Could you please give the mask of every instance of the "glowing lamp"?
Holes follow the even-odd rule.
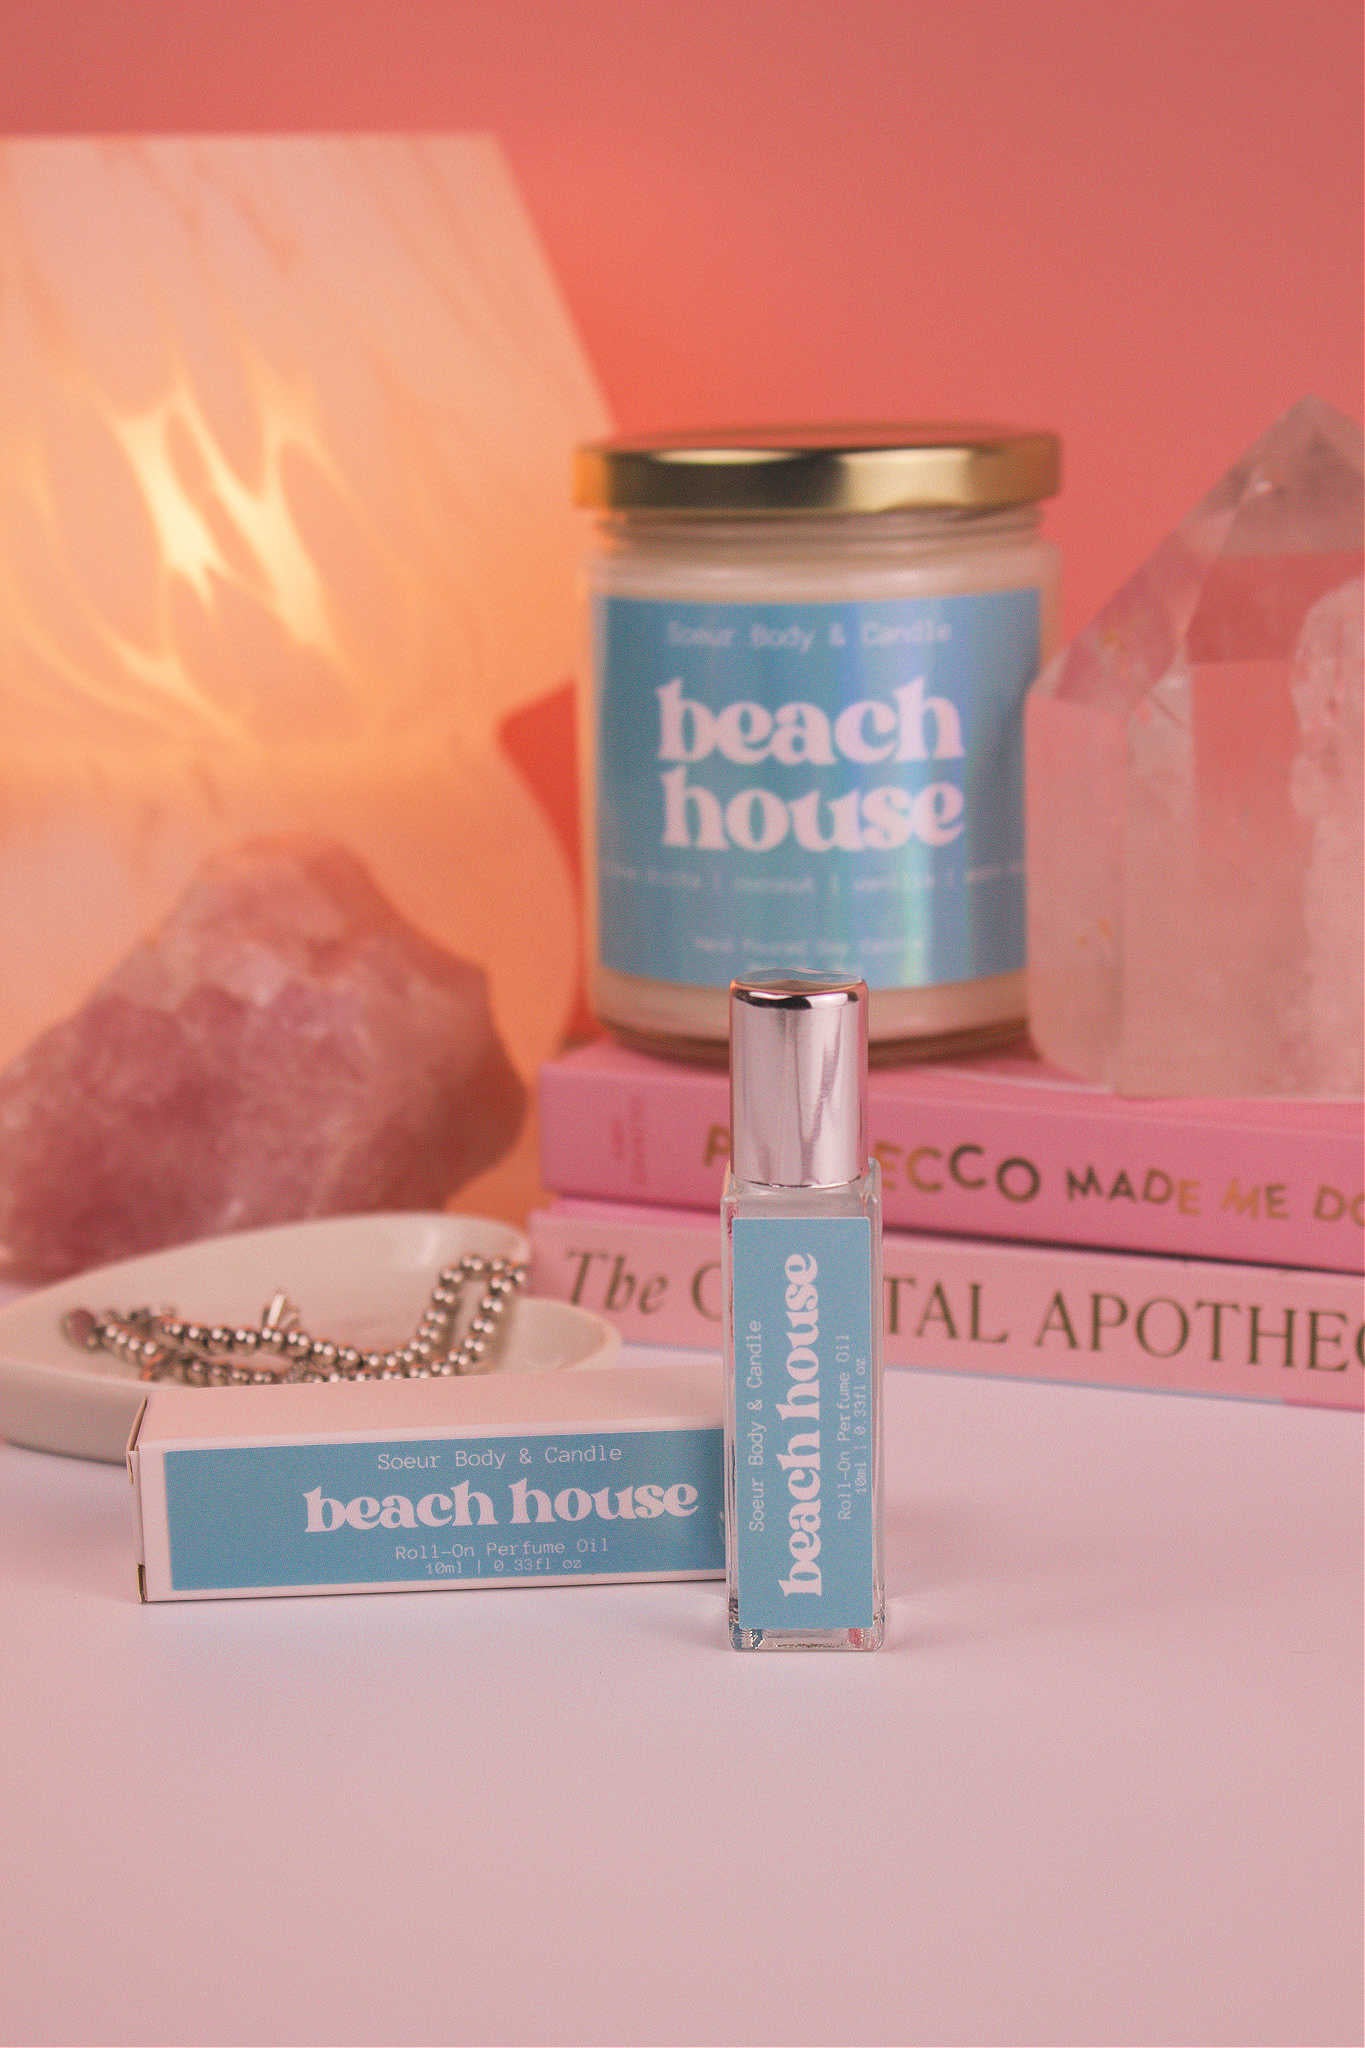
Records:
[[[577,975],[574,887],[559,839],[498,737],[573,672],[575,531],[567,494],[572,445],[608,424],[592,375],[496,144],[480,137],[0,141],[0,1062],[65,1010],[167,909],[205,853],[258,833],[298,828],[342,839],[405,916],[488,971],[498,1024],[523,1073],[551,1048],[571,1002]]]

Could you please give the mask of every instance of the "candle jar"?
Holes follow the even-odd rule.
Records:
[[[869,1036],[875,1057],[922,1056],[1007,1041],[1024,1019],[1023,698],[1055,636],[1057,551],[1041,537],[1038,504],[1059,487],[1059,443],[1052,434],[952,425],[613,440],[579,450],[575,497],[599,515],[588,574],[592,643],[583,743],[591,996],[600,1019],[626,1040],[691,1056],[724,1056],[731,978],[779,968],[863,978],[870,988]]]

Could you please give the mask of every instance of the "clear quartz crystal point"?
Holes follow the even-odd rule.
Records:
[[[1274,424],[1043,673],[1030,696],[1027,721],[1031,1026],[1040,1051],[1059,1066],[1136,1096],[1356,1095],[1362,1091],[1362,901],[1362,432],[1354,422],[1310,397]]]

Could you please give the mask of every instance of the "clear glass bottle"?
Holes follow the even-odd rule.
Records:
[[[876,1650],[883,1642],[881,1194],[878,1164],[868,1156],[866,1098],[868,992],[865,983],[807,974],[747,976],[731,985],[731,1163],[721,1209],[725,1330],[727,1587],[730,1642],[736,1649]]]

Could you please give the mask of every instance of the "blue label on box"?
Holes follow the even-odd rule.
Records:
[[[1008,973],[1024,965],[1022,703],[1039,658],[1040,595],[1032,588],[933,598],[802,604],[699,604],[615,597],[597,598],[599,944],[604,965],[630,975],[712,988],[762,966],[861,974],[873,988],[930,986]]]
[[[724,1565],[721,1431],[713,1427],[614,1431],[169,1450],[164,1458],[172,1585],[177,1590],[483,1581],[551,1581],[590,1577],[722,1572]]]
[[[747,1629],[842,1630],[872,1625],[875,1600],[875,1472],[871,1225],[866,1218],[737,1219],[732,1227],[736,1511],[735,1550],[738,1625]]]

